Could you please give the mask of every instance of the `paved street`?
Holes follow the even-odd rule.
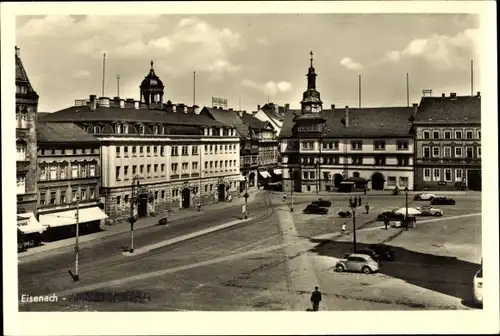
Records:
[[[387,208],[392,209],[404,206],[404,196],[368,196],[371,213],[357,215],[357,237],[359,248],[368,243],[381,242],[392,246],[397,256],[397,262],[382,264],[380,273],[369,275],[332,272],[335,262],[352,249],[351,220],[339,219],[336,214],[347,202],[348,196],[335,197],[328,216],[302,214],[302,210],[315,195],[298,197],[292,214],[279,195],[264,192],[258,194],[254,203],[249,204],[250,221],[171,245],[158,248],[137,256],[125,256],[121,254],[128,245],[128,233],[95,241],[82,251],[80,275],[81,281],[74,283],[68,274],[68,269],[73,269],[74,254],[70,251],[49,255],[19,265],[19,294],[39,295],[57,293],[59,302],[20,304],[20,311],[118,311],[249,310],[306,310],[310,308],[309,295],[317,284],[324,294],[321,309],[340,310],[469,309],[462,302],[469,294],[474,273],[478,268],[481,256],[481,201],[479,195],[454,196],[458,204],[454,206],[438,206],[444,210],[443,218],[427,217],[419,218],[416,229],[404,230],[392,228],[384,231],[383,223],[374,221],[376,215]],[[192,232],[234,221],[240,211],[239,206],[229,206],[212,214],[173,222],[167,227],[152,227],[137,231],[136,247],[154,244]],[[348,224],[347,234],[339,235],[340,227],[344,221]],[[426,203],[409,201],[411,206]]]

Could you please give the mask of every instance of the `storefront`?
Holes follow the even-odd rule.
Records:
[[[40,222],[36,220],[34,213],[25,213],[17,215],[17,224],[18,232],[17,236],[18,246],[18,250],[24,250],[27,248],[33,247],[41,245],[42,239],[42,233],[47,229]]]
[[[73,208],[73,210],[62,211],[44,214],[39,216],[39,220],[42,225],[47,226],[47,230],[43,233],[43,241],[53,241],[63,239],[71,238],[76,236],[77,210]],[[84,235],[101,231],[101,221],[109,217],[99,208],[98,206],[78,209],[79,235]]]

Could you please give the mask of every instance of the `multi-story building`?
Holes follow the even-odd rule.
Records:
[[[481,99],[479,91],[476,96],[457,96],[455,92],[447,96],[443,93],[441,97],[432,97],[426,96],[422,97],[418,110],[414,117],[413,128],[415,139],[415,189],[420,190],[439,190],[462,189],[466,187],[472,190],[481,190]]]
[[[339,109],[332,105],[331,109],[323,110],[320,94],[316,89],[316,74],[312,58],[308,74],[308,85],[301,102],[301,110],[296,110],[286,116],[280,136],[280,143],[283,160],[283,183],[285,192],[292,190],[302,192],[317,192],[338,187],[345,178],[350,178],[364,183],[370,189],[380,190],[407,187],[413,189],[413,140],[410,132],[411,118],[416,107],[362,108],[351,108]]]
[[[30,82],[23,64],[20,57],[20,50],[16,46],[15,51],[15,57],[16,111],[16,188],[17,199],[17,220],[18,228],[24,236],[23,241],[39,241],[38,237],[28,238],[32,235],[37,236],[43,231],[43,228],[36,219],[36,194],[37,154],[36,123],[38,103],[39,97],[33,88]]]
[[[99,140],[72,123],[49,123],[43,122],[43,117],[39,116],[39,120],[37,124],[38,152],[38,176],[37,180],[38,188],[38,218],[41,224],[49,228],[44,233],[44,240],[53,240],[75,236],[77,209],[80,234],[84,234],[98,231],[102,221],[108,216],[102,211],[99,197],[100,177],[100,144]]]
[[[217,201],[224,201],[229,194],[237,192],[240,178],[239,139],[235,128],[221,123],[199,114],[198,107],[163,102],[164,85],[154,71],[152,62],[150,71],[141,84],[141,100],[102,97],[98,99],[93,95],[87,100],[76,101],[75,105],[45,117],[43,121],[60,122],[72,122],[93,135],[101,141],[101,194],[105,200],[105,212],[109,217],[107,222],[112,223],[122,221],[130,216],[132,203],[136,215],[140,217],[155,215],[161,212],[194,206],[200,201],[204,204]]]
[[[271,123],[278,136],[280,132],[283,125],[283,121],[290,110],[290,104],[285,104],[284,106],[280,106],[277,104],[271,102],[267,103],[261,107],[260,105],[257,105],[257,111],[252,112],[253,116],[262,121]]]

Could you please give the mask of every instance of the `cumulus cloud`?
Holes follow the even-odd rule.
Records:
[[[256,42],[259,44],[266,46],[270,45],[269,44],[269,40],[265,37],[258,37],[257,39],[256,37]]]
[[[292,83],[284,81],[277,82],[273,81],[269,81],[265,83],[257,83],[250,80],[246,79],[242,81],[242,85],[246,87],[252,88],[260,91],[270,96],[274,96],[279,93],[287,92],[292,90]]]
[[[428,38],[422,39],[416,39],[410,42],[404,49],[391,51],[386,54],[386,60],[393,62],[400,62],[406,59],[423,59],[437,68],[446,70],[455,67],[462,67],[467,66],[469,60],[474,54],[478,47],[479,35],[479,29],[468,29],[453,36],[441,35],[435,34]]]
[[[358,70],[363,69],[363,67],[360,63],[356,62],[350,58],[349,57],[345,57],[341,59],[340,64],[346,68],[350,70]]]

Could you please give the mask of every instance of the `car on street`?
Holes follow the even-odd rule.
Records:
[[[483,288],[483,273],[482,266],[476,273],[473,280],[473,299],[475,304],[482,305],[483,303],[482,286]]]
[[[456,201],[454,199],[445,197],[436,197],[432,199],[430,203],[432,205],[455,205],[456,203]]]
[[[379,262],[380,258],[380,256],[374,251],[370,249],[361,249],[363,250],[358,250],[354,253],[347,253],[344,255],[344,259],[348,259],[349,257],[350,256],[354,254],[361,254],[370,256],[373,260]]]
[[[352,216],[352,215],[351,211],[342,211],[338,212],[338,215],[342,218],[351,218]]]
[[[395,259],[395,253],[389,246],[382,244],[371,244],[370,246],[369,244],[369,249],[378,255],[378,261],[394,261]]]
[[[404,217],[404,215],[399,213],[395,213],[394,211],[385,211],[378,215],[377,216],[376,220],[379,221],[385,221],[386,219],[389,221],[393,221],[402,220]]]
[[[430,206],[423,206],[421,207],[417,207],[416,209],[420,211],[420,215],[423,216],[443,216],[443,210],[438,208],[433,208]]]
[[[332,203],[331,201],[320,198],[319,199],[312,201],[311,204],[314,204],[319,206],[320,207],[330,207]]]
[[[423,200],[431,200],[437,196],[435,194],[427,193],[419,193],[414,195],[414,200],[418,201]]]
[[[361,272],[365,274],[373,273],[379,271],[380,267],[379,264],[368,255],[355,253],[348,256],[348,258],[341,260],[339,260],[335,266],[335,271],[340,272],[348,271],[353,272]]]
[[[390,225],[391,227],[400,228],[404,228],[408,226],[411,227],[411,226],[415,227],[416,221],[416,217],[410,216],[409,216],[406,221],[403,215],[402,219],[401,219],[390,221]]]
[[[328,209],[323,207],[321,207],[315,204],[308,204],[304,210],[303,209],[303,213],[308,214],[326,214],[328,213]]]

